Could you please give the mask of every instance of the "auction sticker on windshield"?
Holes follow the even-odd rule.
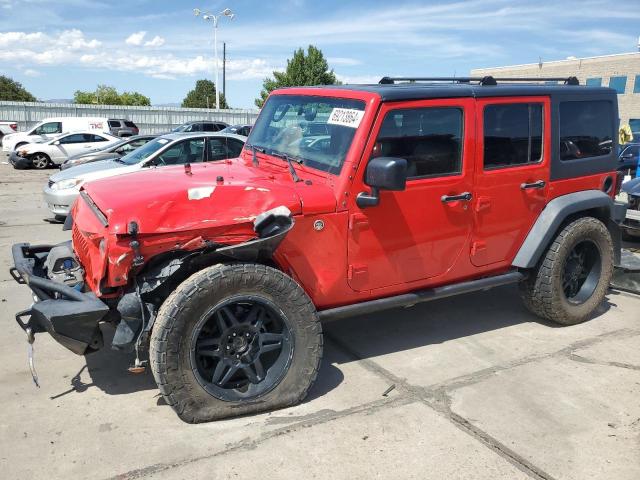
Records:
[[[328,120],[326,124],[339,125],[354,128],[358,127],[362,119],[364,114],[363,110],[340,108],[333,108]]]

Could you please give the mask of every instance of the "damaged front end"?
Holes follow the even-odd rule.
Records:
[[[213,264],[229,261],[269,262],[274,252],[295,223],[288,207],[281,206],[267,211],[257,216],[253,223],[254,238],[232,245],[203,240],[201,248],[189,250],[181,249],[166,251],[147,260],[140,255],[140,244],[134,229],[129,231],[132,251],[140,261],[133,262],[127,287],[113,298],[98,298],[91,290],[82,262],[90,259],[78,260],[69,242],[57,245],[32,246],[26,243],[17,244],[12,247],[14,265],[9,272],[18,283],[26,285],[32,290],[34,303],[30,308],[16,314],[16,319],[32,344],[35,333],[48,332],[58,342],[76,354],[84,355],[102,348],[103,340],[99,323],[107,321],[118,324],[112,342],[113,348],[125,351],[136,351],[136,364],[132,371],[145,365],[139,358],[145,349],[158,310],[164,300],[179,283],[200,269]]]

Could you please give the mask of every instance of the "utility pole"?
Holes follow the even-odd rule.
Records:
[[[222,86],[222,91],[225,98],[226,100],[226,42],[223,42],[223,65]]]

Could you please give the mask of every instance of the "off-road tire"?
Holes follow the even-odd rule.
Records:
[[[316,379],[322,356],[323,341],[322,330],[315,307],[302,288],[292,279],[280,271],[261,264],[239,263],[210,266],[196,273],[181,283],[162,305],[154,325],[150,341],[150,358],[152,371],[157,384],[165,400],[184,422],[197,423],[277,409],[296,404],[303,400]],[[260,397],[245,401],[224,401],[208,393],[199,382],[191,367],[190,347],[192,335],[200,318],[210,309],[229,298],[240,295],[258,296],[271,302],[284,314],[294,339],[294,348],[288,369],[277,385]]]
[[[543,318],[562,325],[572,325],[580,323],[588,319],[594,311],[603,301],[606,294],[613,271],[613,243],[607,227],[598,219],[591,217],[581,217],[564,226],[555,238],[538,264],[536,268],[531,271],[528,278],[520,284],[522,297],[525,305],[531,312]],[[600,255],[600,274],[597,284],[590,296],[583,303],[573,304],[568,301],[564,292],[562,283],[563,273],[568,256],[575,246],[585,240],[589,240],[596,245]]]

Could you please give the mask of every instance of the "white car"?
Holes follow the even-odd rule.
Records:
[[[167,166],[216,161],[238,157],[244,146],[246,137],[232,134],[223,134],[215,132],[201,132],[199,133],[172,133],[154,139],[124,156],[114,160],[104,160],[75,166],[58,172],[51,176],[43,191],[45,202],[52,213],[57,217],[65,217],[84,183],[114,176],[138,172],[152,168],[163,168]]]
[[[23,145],[16,151],[10,154],[10,162],[15,168],[32,166],[37,169],[42,169],[46,168],[50,165],[60,165],[71,156],[88,152],[114,144],[121,141],[121,139],[106,133],[86,132],[74,132],[55,137],[54,139],[39,143],[31,143]]]
[[[0,121],[0,138],[1,138],[6,135],[13,134],[17,132],[18,125],[17,122],[13,121]]]
[[[101,117],[52,117],[43,120],[33,127],[22,132],[6,134],[2,139],[2,150],[5,152],[10,152],[19,148],[28,143],[42,142],[55,137],[63,133],[83,131],[88,131],[94,133],[110,133],[109,119]]]

